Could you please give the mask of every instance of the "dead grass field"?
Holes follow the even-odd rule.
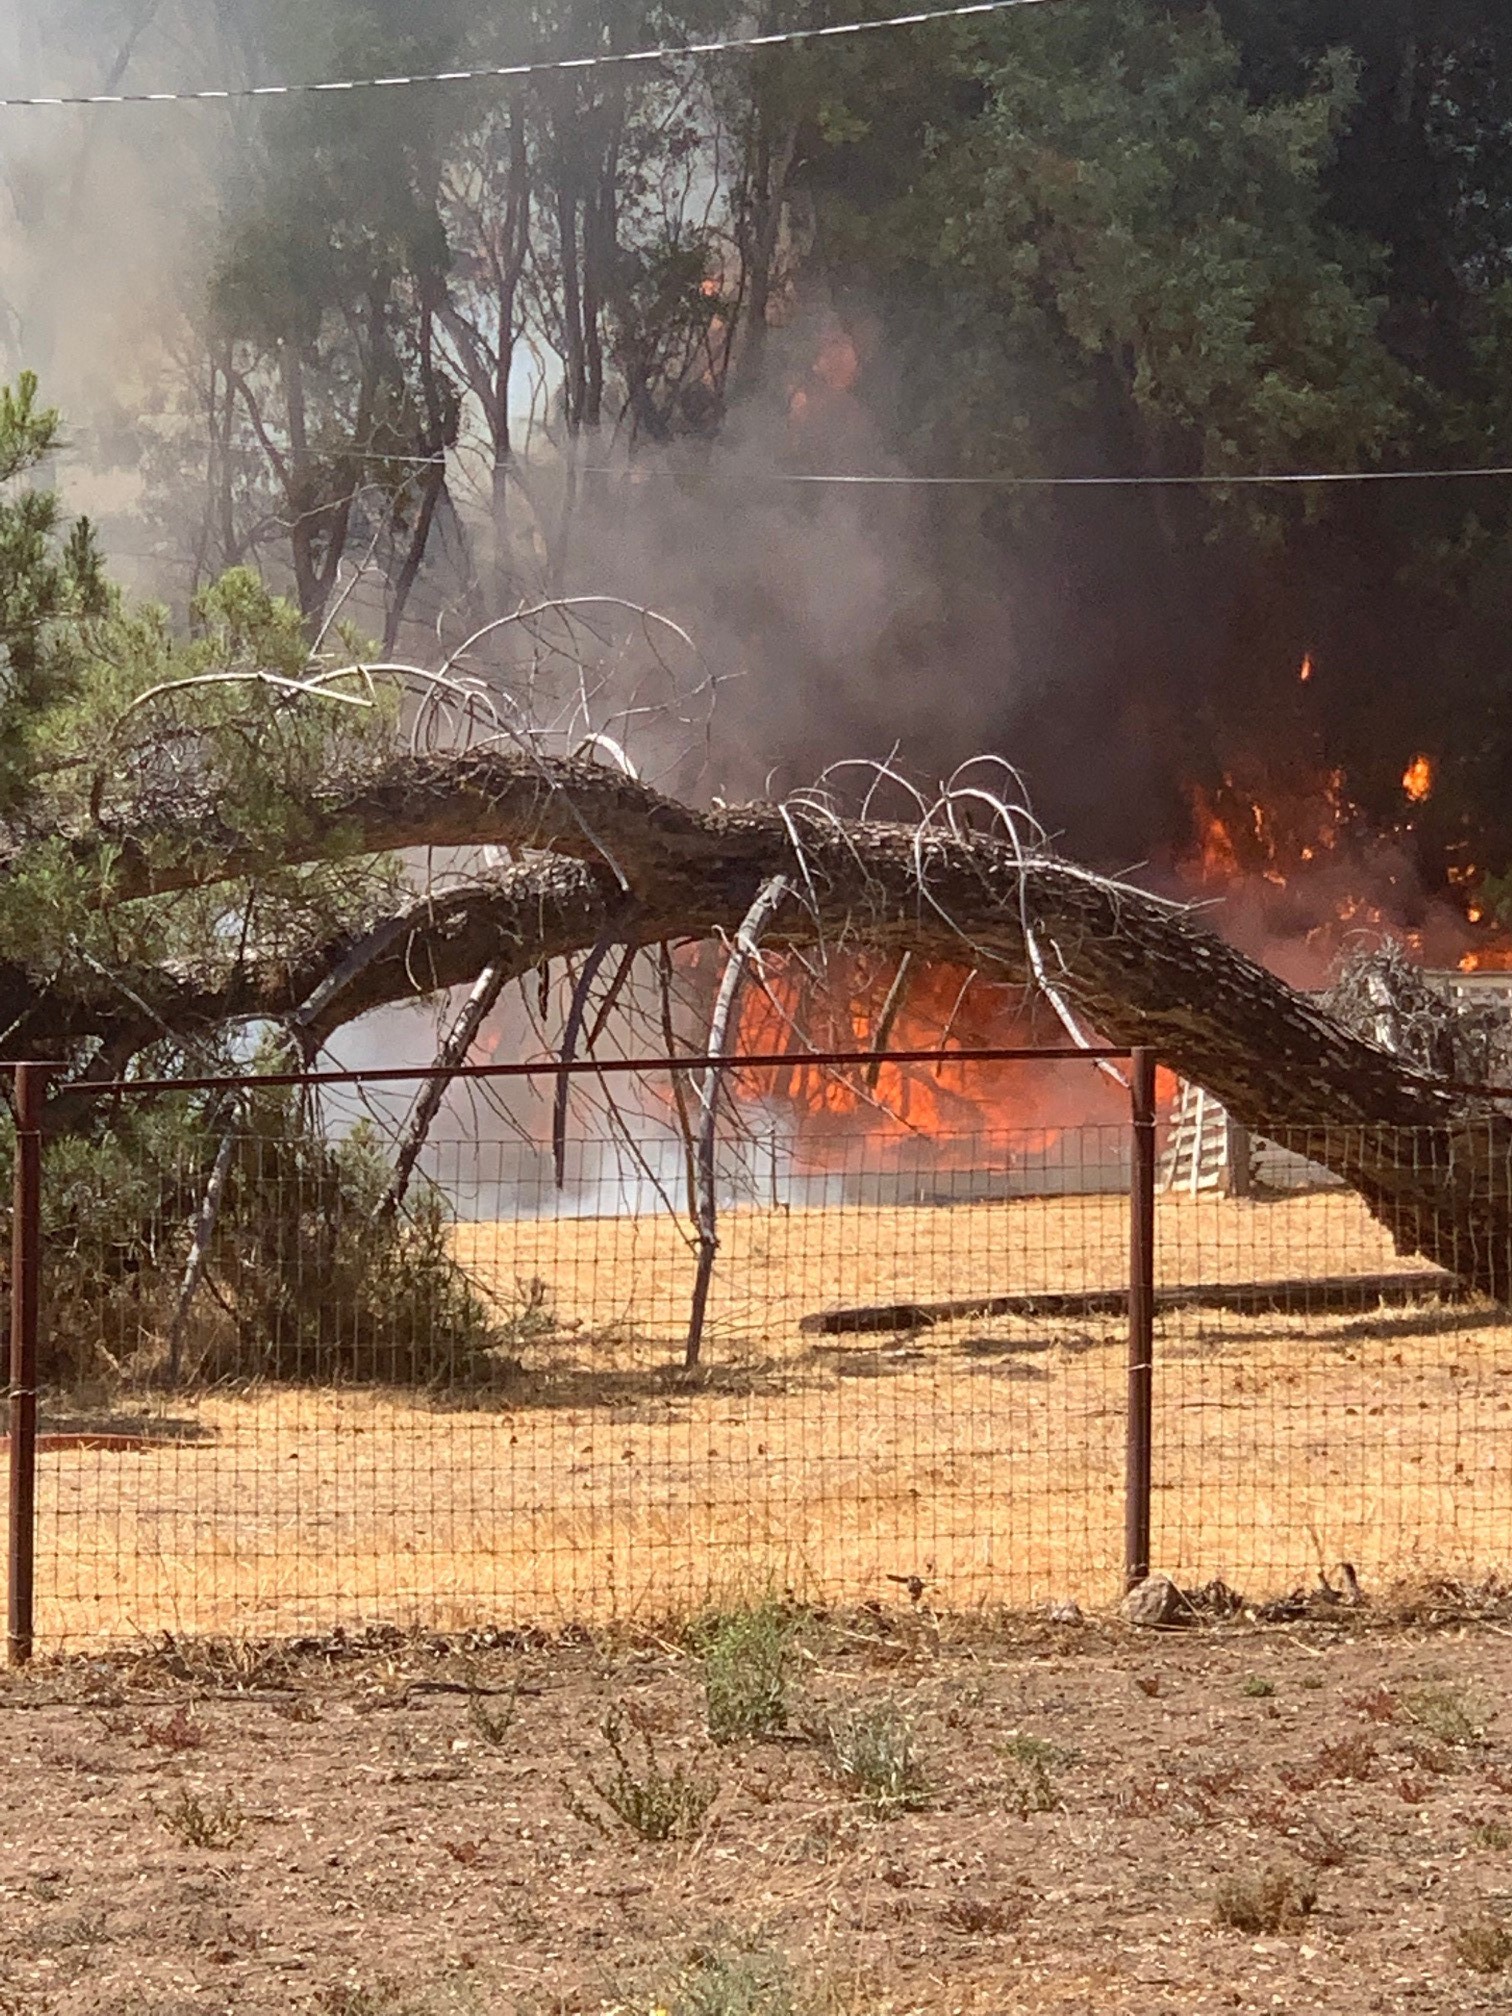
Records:
[[[1105,1197],[920,1208],[746,1211],[726,1216],[702,1376],[677,1375],[694,1258],[668,1219],[546,1219],[459,1226],[456,1254],[507,1314],[539,1279],[553,1328],[520,1344],[523,1371],[492,1393],[421,1400],[403,1394],[275,1389],[172,1400],[144,1453],[65,1449],[42,1458],[39,1625],[54,1646],[169,1631],[275,1633],[386,1619],[409,1622],[650,1620],[686,1612],[714,1593],[773,1585],[828,1604],[895,1594],[887,1577],[921,1575],[940,1609],[1074,1597],[1091,1607],[1116,1597],[1121,1557],[1125,1345],[1119,1321],[965,1320],[904,1337],[803,1337],[799,1319],[830,1304],[1121,1285],[1127,1279],[1125,1201]],[[1241,1318],[1192,1310],[1163,1316],[1157,1343],[1155,1563],[1190,1582],[1217,1575],[1253,1594],[1275,1593],[1341,1557],[1357,1562],[1369,1588],[1428,1568],[1467,1575],[1505,1562],[1512,1547],[1512,1333],[1482,1312],[1423,1307],[1350,1317]],[[1165,1198],[1160,1205],[1160,1271],[1164,1283],[1382,1272],[1406,1266],[1354,1198],[1330,1194],[1270,1203]]]

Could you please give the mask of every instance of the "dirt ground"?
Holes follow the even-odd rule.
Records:
[[[543,1281],[545,1322],[518,1339],[520,1370],[492,1391],[437,1394],[277,1387],[176,1394],[153,1404],[140,1448],[61,1447],[42,1457],[38,1623],[48,1646],[86,1647],[162,1631],[284,1633],[386,1622],[454,1628],[482,1617],[548,1626],[666,1618],[728,1590],[775,1584],[817,1604],[857,1604],[886,1593],[888,1574],[922,1574],[942,1609],[1108,1599],[1122,1566],[1127,1337],[1121,1320],[976,1317],[885,1335],[815,1336],[799,1329],[803,1315],[838,1304],[1118,1285],[1127,1279],[1127,1201],[1093,1196],[935,1207],[752,1211],[726,1215],[704,1369],[690,1380],[679,1369],[694,1257],[669,1218],[534,1219],[457,1227],[456,1252],[503,1313],[519,1307],[519,1282]],[[1485,1311],[1429,1306],[1332,1316],[1301,1307],[1281,1318],[1186,1310],[1161,1317],[1156,1346],[1154,1560],[1189,1583],[1215,1576],[1262,1597],[1345,1557],[1374,1589],[1427,1570],[1472,1577],[1505,1562],[1512,1525],[1512,1330]],[[1339,1194],[1265,1203],[1164,1197],[1158,1212],[1164,1283],[1383,1272],[1405,1265],[1356,1198]]]
[[[653,1639],[612,1645],[385,1639],[271,1651],[184,1644],[117,1661],[48,1666],[0,1685],[7,1783],[0,1833],[0,2007],[7,2016],[286,2016],[547,2016],[904,2016],[958,2012],[1479,2011],[1509,2007],[1512,1955],[1512,1636],[1502,1624],[1416,1628],[1233,1625],[1150,1638],[1111,1623],[939,1622],[899,1593],[894,1607],[798,1624],[785,1734],[714,1748],[704,1730],[703,1667],[686,1645]],[[594,1796],[613,1768],[602,1725],[614,1710],[632,1772],[645,1776],[644,1734],[665,1776],[679,1768],[715,1798],[685,1839],[641,1841]],[[837,1779],[826,1734],[862,1709],[908,1724],[922,1776],[918,1808],[887,1816]],[[1282,1923],[1267,1931],[1246,1918],[1267,1880]]]

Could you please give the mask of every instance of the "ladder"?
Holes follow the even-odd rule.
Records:
[[[1162,1190],[1193,1195],[1220,1193],[1244,1195],[1248,1190],[1250,1148],[1247,1133],[1233,1126],[1222,1103],[1200,1087],[1184,1080],[1180,1085],[1168,1125],[1166,1142],[1160,1161],[1157,1180]]]

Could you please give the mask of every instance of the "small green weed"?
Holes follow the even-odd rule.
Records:
[[[502,1704],[496,1708],[490,1707],[489,1698],[481,1689],[475,1688],[467,1696],[467,1715],[469,1726],[478,1738],[491,1747],[500,1748],[506,1743],[514,1722],[517,1705],[517,1691],[513,1688],[506,1690],[500,1698]]]
[[[1472,1839],[1477,1846],[1493,1851],[1500,1852],[1512,1847],[1512,1830],[1502,1823],[1493,1821],[1477,1825],[1472,1831]]]
[[[653,2016],[798,2016],[803,2005],[791,1970],[781,1955],[759,1946],[750,1948],[716,1942],[694,1953],[671,1984],[652,2001]]]
[[[1010,1799],[1023,1819],[1033,1813],[1057,1810],[1063,1803],[1053,1773],[1070,1760],[1069,1755],[1052,1744],[1031,1735],[1012,1736],[1003,1748],[1010,1767]]]
[[[1283,1870],[1271,1868],[1258,1873],[1231,1878],[1219,1885],[1215,1907],[1218,1922],[1248,1935],[1270,1935],[1298,1930],[1316,1907],[1316,1889]]]
[[[1484,1736],[1486,1719],[1478,1704],[1463,1690],[1450,1686],[1433,1684],[1409,1690],[1400,1699],[1400,1713],[1410,1722],[1445,1745],[1468,1747],[1478,1744]]]
[[[614,1766],[605,1776],[585,1773],[588,1790],[599,1803],[597,1810],[569,1785],[564,1786],[569,1810],[605,1836],[611,1832],[606,1813],[645,1842],[663,1842],[695,1835],[719,1793],[717,1781],[682,1763],[663,1768],[648,1730],[637,1730],[641,1761],[632,1763],[624,1710],[616,1706],[606,1717],[600,1728]]]
[[[885,1818],[928,1805],[932,1789],[915,1747],[912,1721],[892,1702],[883,1702],[871,1707],[855,1709],[829,1723],[825,1731],[831,1768],[844,1786]]]
[[[707,1731],[716,1744],[778,1734],[788,1726],[787,1678],[794,1631],[792,1615],[773,1600],[754,1607],[712,1617],[699,1626],[694,1637],[702,1656]]]
[[[1453,1934],[1453,1945],[1457,1958],[1472,1971],[1487,1975],[1503,1973],[1512,1961],[1512,1930],[1491,1917],[1481,1917],[1458,1927]]]
[[[245,1814],[231,1794],[201,1795],[181,1786],[173,1797],[157,1810],[158,1818],[170,1834],[183,1846],[216,1849],[230,1847],[242,1836],[247,1823]]]
[[[1251,1675],[1243,1682],[1242,1693],[1249,1699],[1267,1699],[1275,1696],[1276,1690],[1274,1682],[1261,1676]]]

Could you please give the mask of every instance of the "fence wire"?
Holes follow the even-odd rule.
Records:
[[[38,1643],[54,1648],[165,1632],[276,1635],[387,1621],[428,1626],[651,1623],[772,1589],[819,1604],[1107,1604],[1123,1586],[1132,1128],[1116,1093],[1098,1094],[1110,1118],[1071,1127],[1003,1128],[959,1112],[907,1126],[857,1100],[803,1118],[775,1101],[729,1102],[714,1158],[716,1254],[696,1367],[685,1365],[700,1254],[699,1199],[669,1074],[647,1071],[604,1100],[586,1087],[551,1141],[549,1078],[505,1115],[455,1100],[403,1206],[388,1210],[389,1157],[353,1116],[242,1087],[197,1105],[194,1127],[143,1106],[104,1167],[65,1142],[46,1154],[36,1583]],[[1295,1155],[1283,1176],[1245,1196],[1165,1190],[1156,1201],[1153,1564],[1190,1586],[1216,1576],[1259,1599],[1351,1560],[1369,1588],[1418,1572],[1482,1573],[1505,1560],[1512,1501],[1504,1434],[1512,1356],[1500,1311],[1452,1300],[1348,1192]]]
[[[1161,1199],[1157,1261],[1155,1548],[1162,1566],[1189,1582],[1213,1576],[1266,1595],[1327,1577],[1338,1587],[1342,1561],[1356,1566],[1369,1588],[1443,1576],[1472,1581],[1506,1568],[1512,1543],[1512,1470],[1505,1419],[1512,1401],[1512,1337],[1505,1308],[1460,1291],[1452,1279],[1398,1240],[1357,1195],[1319,1166],[1391,1161],[1408,1170],[1452,1169],[1454,1145],[1432,1130],[1314,1128],[1254,1145],[1251,1194]],[[1189,1283],[1232,1291],[1230,1308],[1205,1306],[1217,1297],[1170,1298]],[[1453,1206],[1454,1183],[1445,1175],[1444,1209]]]

